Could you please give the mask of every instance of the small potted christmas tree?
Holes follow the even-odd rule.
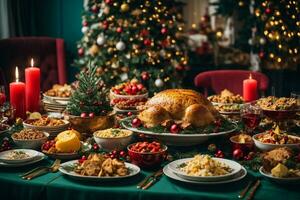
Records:
[[[82,70],[77,78],[78,80],[76,88],[71,97],[66,109],[67,115],[69,116],[69,120],[73,128],[83,133],[87,133],[89,134],[101,129],[105,129],[113,126],[113,118],[107,97],[104,84],[101,77],[96,76],[96,67],[93,67],[89,64],[86,71]]]

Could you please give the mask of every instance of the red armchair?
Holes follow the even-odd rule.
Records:
[[[40,67],[41,71],[41,89],[44,91],[50,88],[53,84],[57,83],[62,84],[66,83],[66,73],[65,58],[64,41],[63,39],[44,37],[15,37],[17,38],[12,38],[0,40],[0,67],[2,68],[2,72],[6,80],[1,81],[7,83],[14,81],[14,72],[15,66],[19,67],[20,76],[20,80],[24,81],[24,68],[30,65],[30,59],[34,58],[36,64]]]
[[[194,81],[195,86],[200,88],[204,88],[204,93],[207,97],[208,91],[211,90],[215,93],[218,94],[224,89],[228,89],[233,92],[233,93],[242,95],[243,91],[243,80],[249,77],[250,72],[251,73],[253,78],[257,80],[258,82],[258,87],[261,93],[265,92],[267,90],[269,82],[269,78],[265,75],[263,73],[245,70],[217,70],[213,71],[209,71],[198,74],[195,78]]]

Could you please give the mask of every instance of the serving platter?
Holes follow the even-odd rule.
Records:
[[[228,130],[219,132],[209,133],[183,134],[175,134],[166,132],[164,133],[158,133],[151,131],[145,130],[141,130],[137,128],[130,126],[129,125],[126,121],[127,117],[125,119],[121,121],[121,125],[125,128],[134,132],[135,133],[141,133],[152,137],[168,145],[175,146],[192,146],[198,144],[204,143],[205,142],[209,139],[215,137],[221,136],[222,135],[226,135],[233,132],[237,129],[237,125],[234,123],[230,123],[232,124],[232,128]]]
[[[300,183],[300,176],[298,177],[290,177],[282,178],[273,176],[269,173],[265,171],[263,167],[260,167],[259,172],[264,176],[269,179],[278,183]]]
[[[28,149],[12,149],[14,150],[9,150],[1,152],[0,155],[0,162],[11,164],[16,164],[28,162],[34,160],[37,155],[38,157],[38,152],[34,150]],[[26,158],[15,159],[11,159],[7,158],[8,155],[14,152],[22,152],[28,155],[28,157]]]
[[[178,176],[184,179],[194,181],[200,181],[204,182],[209,181],[218,181],[230,179],[233,176],[240,172],[242,168],[242,166],[238,163],[234,161],[226,159],[218,158],[211,158],[214,160],[227,165],[232,170],[229,174],[217,176],[195,176],[189,175],[184,172],[180,170],[180,166],[181,166],[188,162],[192,160],[194,158],[184,158],[186,159],[182,159],[176,160],[168,164],[170,170]]]
[[[107,176],[103,177],[93,176],[87,176],[81,175],[77,173],[72,170],[74,167],[78,162],[78,160],[73,160],[64,163],[60,165],[59,171],[65,175],[78,180],[97,181],[103,182],[106,181],[116,181],[122,179],[128,178],[136,175],[140,172],[140,168],[137,166],[133,164],[125,162],[125,166],[129,169],[129,174],[125,176],[112,176],[114,177]]]
[[[0,160],[0,167],[18,167],[25,166],[39,162],[45,159],[46,157],[43,153],[39,152],[37,156],[36,155],[35,159],[32,160],[27,162],[19,163],[9,163],[1,162]]]
[[[230,183],[238,181],[244,178],[247,174],[247,170],[243,167],[242,168],[238,173],[230,178],[225,180],[215,181],[197,181],[189,180],[182,178],[177,175],[170,169],[168,165],[166,165],[163,169],[164,174],[171,179],[181,182],[189,183],[193,184],[206,185],[213,185]]]

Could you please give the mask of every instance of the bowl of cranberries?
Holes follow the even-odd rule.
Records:
[[[111,88],[110,93],[110,104],[119,110],[135,110],[137,106],[139,106],[144,105],[148,98],[148,92],[145,86],[136,79],[132,79],[131,81],[125,82],[117,85]]]
[[[160,166],[162,162],[166,159],[167,155],[167,146],[157,142],[153,141],[154,142],[139,142],[131,144],[127,147],[129,157],[132,163],[141,167],[145,168],[156,167]]]

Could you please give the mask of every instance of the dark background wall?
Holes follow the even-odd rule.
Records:
[[[73,59],[77,56],[77,52],[76,43],[82,36],[81,29],[81,14],[83,10],[83,0],[35,0],[34,4],[35,8],[36,28],[36,36],[47,36],[57,38],[62,38],[65,40],[67,68],[67,74],[69,82],[74,80],[74,75],[77,70],[74,66],[71,66]]]

